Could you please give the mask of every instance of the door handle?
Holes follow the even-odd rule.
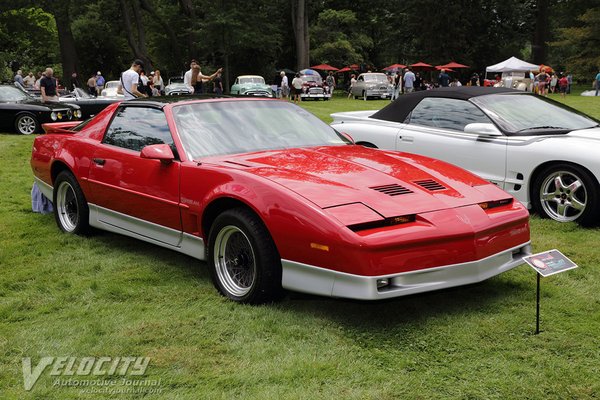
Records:
[[[414,142],[414,137],[410,136],[403,136],[401,135],[398,137],[400,141],[405,142],[411,143]]]
[[[104,159],[97,158],[93,158],[92,161],[96,164],[101,166],[105,164],[106,160]]]

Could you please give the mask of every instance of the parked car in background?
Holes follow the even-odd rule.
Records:
[[[387,99],[391,98],[393,87],[390,83],[387,76],[383,73],[361,73],[352,88],[352,95],[356,98],[360,98],[367,100],[370,98]]]
[[[299,71],[303,83],[302,92],[300,96],[301,100],[312,99],[317,99],[329,100],[333,94],[330,91],[329,86],[325,83],[320,75],[317,71],[310,69],[306,69]]]
[[[185,84],[183,76],[170,77],[168,83],[165,89],[165,95],[169,96],[180,95],[190,95],[194,93],[194,88]]]
[[[261,76],[253,75],[243,75],[237,77],[234,83],[231,88],[230,94],[235,95],[261,96],[266,97],[274,97],[273,91],[270,86],[265,83],[265,79]]]
[[[81,118],[87,119],[97,114],[109,105],[123,100],[123,98],[115,97],[94,97],[82,89],[80,88],[75,88],[74,90],[65,94],[61,94],[59,98],[59,102],[79,105],[82,114]]]
[[[90,121],[70,128],[65,124],[46,124],[47,134],[36,137],[30,164],[41,192],[53,200],[56,221],[62,232],[83,234],[91,227],[126,235],[206,260],[215,286],[225,296],[237,302],[260,303],[279,298],[283,288],[327,296],[370,300],[383,299],[478,282],[522,264],[522,257],[530,253],[528,212],[520,203],[494,185],[462,169],[426,157],[353,145],[349,139],[300,107],[280,100],[257,98],[174,98],[160,97],[112,104]]]
[[[65,104],[57,102],[43,102],[13,85],[0,85],[0,129],[3,131],[15,131],[18,133],[27,135],[41,132],[41,124],[51,122],[61,122],[81,119],[81,111],[79,106],[74,104]]]
[[[381,110],[332,114],[334,128],[349,134],[359,143],[366,146],[410,152],[444,160],[462,167],[497,185],[543,216],[562,222],[575,221],[584,225],[594,225],[600,222],[600,122],[554,100],[507,88],[461,87],[431,90],[404,95]]]
[[[103,97],[107,97],[124,98],[124,95],[118,93],[118,88],[120,84],[120,80],[115,80],[111,81],[107,81],[105,85],[103,90],[102,88],[101,95]]]

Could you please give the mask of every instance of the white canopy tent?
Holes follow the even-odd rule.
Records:
[[[486,74],[489,72],[522,72],[535,70],[536,72],[539,68],[539,65],[529,63],[519,59],[513,56],[506,60],[497,64],[490,66],[486,67]]]

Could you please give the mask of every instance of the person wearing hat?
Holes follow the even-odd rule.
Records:
[[[100,94],[105,84],[105,79],[102,75],[100,71],[98,71],[96,75],[96,79],[97,93]]]
[[[147,97],[147,94],[142,93],[138,90],[138,86],[140,81],[140,73],[143,68],[143,62],[137,58],[133,62],[130,68],[121,74],[120,84],[118,89],[118,93],[122,93],[126,100],[130,100],[142,97]]]

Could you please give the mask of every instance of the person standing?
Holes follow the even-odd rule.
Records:
[[[45,71],[44,75],[40,81],[40,86],[42,102],[58,101],[57,88],[57,82],[53,75],[53,69],[48,67]]]
[[[91,97],[92,96],[96,96],[96,80],[95,75],[93,75],[88,79],[87,83],[88,91]]]
[[[567,77],[561,74],[560,79],[558,79],[558,86],[561,97],[563,97],[564,98],[567,92],[568,86],[568,81]]]
[[[329,93],[333,96],[333,92],[335,88],[335,78],[332,71],[331,70],[326,78],[326,83],[329,89]]]
[[[557,73],[551,73],[550,87],[550,91],[551,93],[555,93],[556,91],[556,87],[558,83],[558,78],[556,74]]]
[[[599,71],[595,78],[596,89],[595,96],[598,96],[600,89],[600,71]]]
[[[23,80],[22,74],[22,70],[18,70],[16,73],[16,75],[14,77],[14,82],[18,83],[23,87],[25,87],[24,78]]]
[[[35,78],[33,72],[29,72],[29,74],[24,78],[24,82],[25,86],[31,88],[35,83]]]
[[[438,81],[441,87],[448,87],[450,82],[450,76],[446,73],[445,69],[441,69],[440,73],[438,77]]]
[[[569,94],[571,93],[571,89],[573,81],[573,77],[571,73],[569,72],[567,72],[567,77],[568,83],[567,92],[565,93]]]
[[[301,96],[303,82],[301,78],[300,77],[300,73],[296,73],[295,77],[292,82],[292,86],[294,91],[293,96],[294,94],[294,103],[298,104],[300,99],[300,94]]]
[[[193,61],[192,64],[191,85],[194,89],[194,94],[200,94],[204,93],[204,81],[210,81],[214,79],[217,75],[217,74],[222,72],[222,68],[219,68],[216,72],[211,75],[207,76],[202,74],[201,69],[199,63]]]
[[[96,87],[97,95],[100,95],[104,87],[105,83],[105,78],[102,76],[101,71],[97,71],[96,78]]]
[[[547,81],[548,77],[545,70],[543,68],[540,73],[537,75],[539,95],[546,96],[546,91]]]
[[[143,62],[137,58],[133,62],[130,68],[122,73],[120,79],[120,84],[118,89],[118,93],[122,93],[125,100],[130,100],[142,97],[148,97],[145,93],[140,92],[138,89],[140,81],[140,73],[143,68]]]
[[[404,83],[404,87],[405,93],[410,93],[414,91],[414,87],[415,77],[414,73],[408,68],[405,71],[404,78],[403,76]]]
[[[289,83],[287,75],[286,76],[285,71],[281,71],[279,74],[281,77],[281,97],[285,99],[288,99],[290,95],[290,83]]]
[[[356,75],[355,74],[351,74],[350,85],[348,91],[348,100],[353,95],[352,92],[353,88],[357,81],[356,79]]]
[[[223,93],[223,86],[221,74],[219,71],[213,81],[214,89],[213,89],[215,94],[221,96]]]
[[[160,69],[159,71],[158,69],[154,71],[154,75],[153,82],[154,86],[162,96],[163,92],[164,94],[164,82],[161,76]]]

